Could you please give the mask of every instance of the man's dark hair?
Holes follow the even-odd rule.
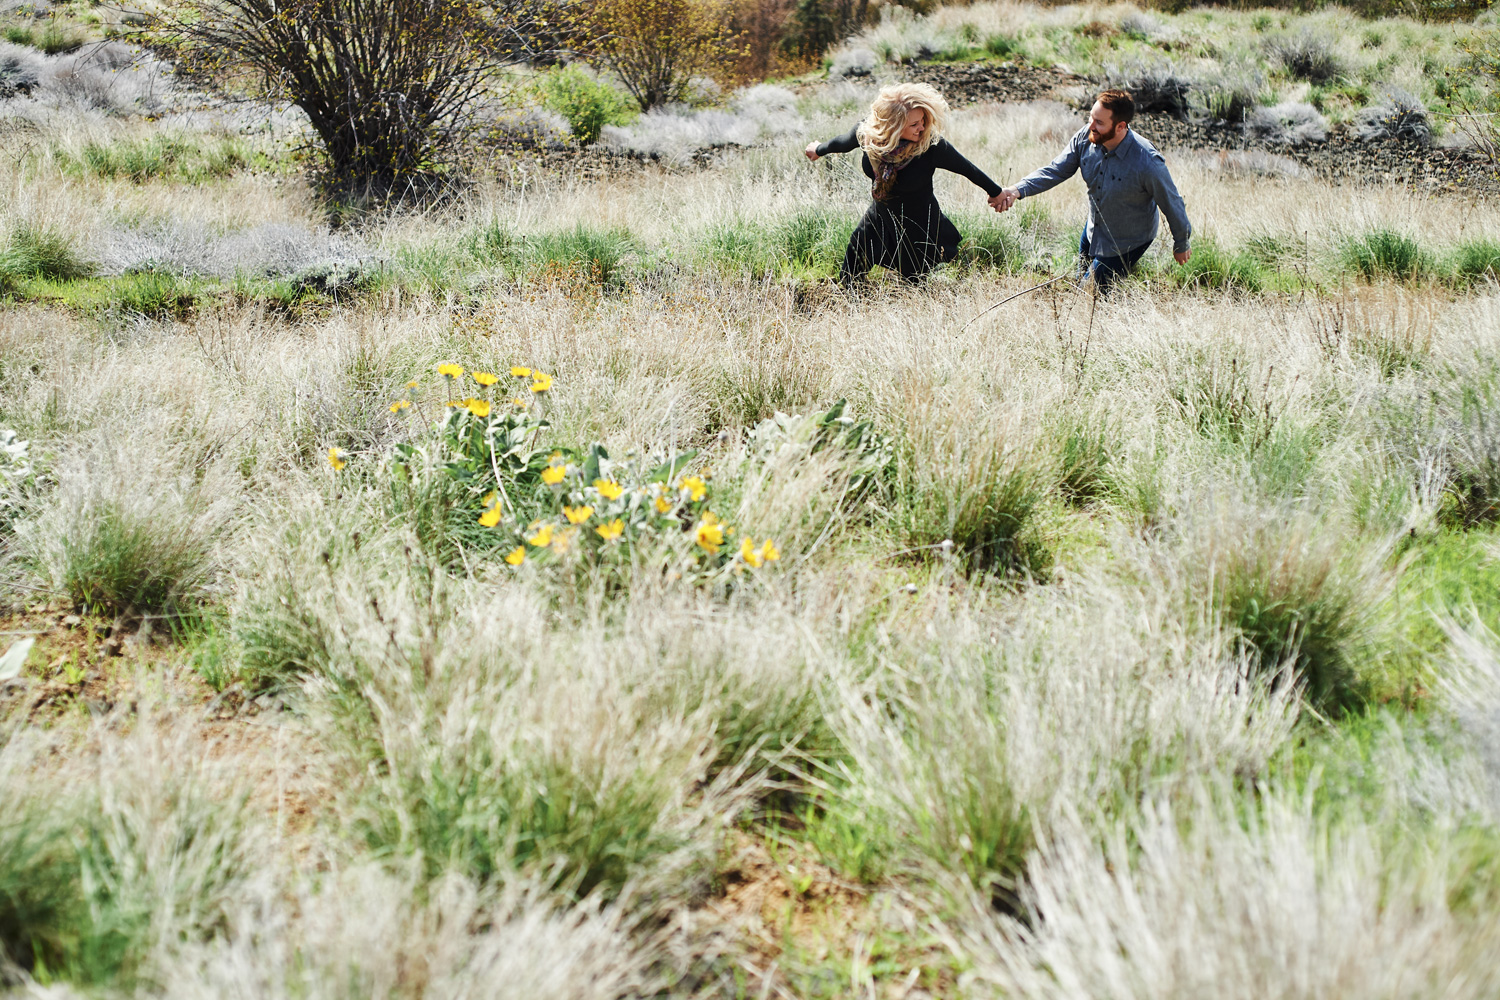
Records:
[[[1118,89],[1111,89],[1098,94],[1097,100],[1105,109],[1109,111],[1115,124],[1132,121],[1135,110],[1135,103],[1129,92]]]

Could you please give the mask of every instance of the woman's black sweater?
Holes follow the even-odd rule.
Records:
[[[933,176],[936,170],[943,169],[959,174],[985,190],[991,198],[1003,189],[944,139],[940,138],[923,154],[915,158],[898,172],[887,201],[896,202],[925,201],[933,197]],[[837,153],[847,153],[859,148],[857,125],[848,132],[821,144],[815,149],[819,156]],[[868,155],[864,153],[861,158],[863,172],[873,180],[875,176]]]

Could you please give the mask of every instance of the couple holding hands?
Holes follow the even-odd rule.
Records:
[[[950,111],[938,91],[924,84],[907,83],[882,88],[865,119],[847,133],[823,143],[810,143],[804,151],[809,160],[862,148],[863,172],[871,179],[873,201],[851,236],[840,273],[840,283],[852,284],[876,265],[897,271],[907,280],[917,280],[938,264],[955,258],[961,236],[941,210],[933,193],[933,175],[940,168],[962,175],[987,192],[989,206],[1002,213],[1022,198],[1042,193],[1080,171],[1089,193],[1089,216],[1080,241],[1081,278],[1093,277],[1100,292],[1106,291],[1113,280],[1128,274],[1158,235],[1158,214],[1165,214],[1173,237],[1174,258],[1180,265],[1188,260],[1191,229],[1181,197],[1157,149],[1130,129],[1135,107],[1130,94],[1120,90],[1104,90],[1093,105],[1087,126],[1074,135],[1061,156],[1012,187],[1003,189],[941,137]]]

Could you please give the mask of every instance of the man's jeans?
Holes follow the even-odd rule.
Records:
[[[1149,243],[1118,256],[1095,257],[1090,254],[1090,246],[1086,226],[1080,238],[1080,281],[1086,280],[1092,273],[1099,295],[1107,294],[1112,284],[1116,279],[1125,277],[1130,273],[1149,247]]]

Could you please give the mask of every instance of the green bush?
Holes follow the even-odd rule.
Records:
[[[91,143],[84,147],[78,157],[78,164],[89,173],[107,179],[124,178],[138,183],[157,178],[167,178],[193,183],[228,177],[252,163],[253,155],[247,144],[240,140],[226,137],[215,140],[200,140],[187,135],[154,135],[146,138],[105,144]]]
[[[112,280],[109,285],[106,307],[115,309],[122,313],[150,318],[182,317],[188,313],[196,302],[196,296],[191,282],[170,273],[151,271],[126,274]]]
[[[39,31],[32,25],[7,24],[0,33],[4,40],[19,45],[34,47],[49,55],[63,54],[75,51],[85,43],[86,39],[78,32],[67,28],[54,20],[49,20],[46,25]]]
[[[777,263],[772,242],[762,227],[737,221],[718,225],[710,230],[702,242],[701,253],[711,263],[726,271],[745,273],[752,278],[760,279],[775,272]]]
[[[78,608],[97,614],[181,617],[190,611],[207,572],[210,561],[206,539],[178,517],[155,512],[148,516],[106,504],[79,512],[66,535],[61,540],[61,586]]]
[[[1018,233],[1013,227],[995,223],[983,218],[971,218],[963,228],[966,235],[959,249],[959,261],[969,267],[980,269],[991,269],[1005,273],[1019,270],[1023,262],[1022,244]]]
[[[71,281],[91,274],[94,268],[83,260],[65,235],[55,230],[22,223],[11,232],[7,249],[0,255],[0,274],[14,278],[41,278],[56,281]]]
[[[638,109],[633,99],[575,65],[546,74],[536,87],[543,106],[563,116],[568,121],[574,137],[582,144],[587,145],[597,141],[605,125],[627,125],[638,116]]]
[[[1412,238],[1390,230],[1376,230],[1363,235],[1346,239],[1340,253],[1345,267],[1372,281],[1382,277],[1394,277],[1401,280],[1416,280],[1432,270],[1431,256]]]

